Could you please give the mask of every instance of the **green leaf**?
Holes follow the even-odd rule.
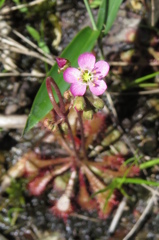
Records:
[[[102,0],[94,0],[94,1],[90,3],[90,7],[92,8],[96,8],[100,6],[102,2]]]
[[[63,52],[61,55],[61,57],[68,59],[71,63],[72,66],[76,67],[79,65],[77,64],[78,56],[82,53],[91,51],[99,35],[99,31],[93,31],[90,27],[86,27],[77,34],[72,41]],[[48,95],[46,88],[45,79],[42,84],[37,94],[33,103],[32,108],[30,113],[24,130],[24,134],[37,124],[40,120],[46,116],[50,111],[53,108],[49,98]],[[62,94],[68,89],[69,85],[69,84],[64,81],[62,73],[58,75],[58,69],[57,64],[55,64],[47,75],[53,77],[57,84]],[[56,94],[55,97],[56,101],[58,100]],[[56,93],[53,90],[54,94]]]
[[[149,74],[147,75],[137,79],[132,82],[129,86],[129,87],[132,86],[137,85],[143,82],[145,82],[145,81],[155,77],[158,75],[159,75],[159,71],[151,74]]]
[[[24,7],[19,9],[21,11],[19,12],[25,13],[29,10],[28,9],[27,7]]]
[[[0,0],[0,9],[2,7],[5,1],[6,0]]]
[[[16,3],[16,5],[20,4],[20,0],[13,0],[14,3]]]
[[[159,164],[159,158],[155,159],[154,159],[144,163],[140,164],[140,166],[139,166],[141,170],[147,168],[151,167],[155,165]]]
[[[112,194],[115,189],[118,189],[125,194],[122,195],[128,196],[124,191],[124,189],[122,187],[123,184],[137,184],[141,185],[142,184],[154,186],[159,186],[159,182],[149,181],[139,178],[115,178],[108,186],[98,191],[93,194],[92,194],[91,198],[95,197],[97,194],[102,193],[108,191],[110,191]],[[109,198],[109,195],[108,196]]]
[[[99,31],[101,31],[104,25],[104,24],[106,21],[107,6],[108,0],[103,0],[101,3],[98,13],[97,22],[97,24],[96,24]]]
[[[32,36],[35,41],[39,42],[40,40],[40,35],[37,30],[30,26],[26,26],[27,30],[31,36]]]
[[[44,51],[42,52],[49,54],[50,52],[49,48],[48,47],[44,41],[42,40],[40,40],[38,44],[39,48],[40,48]]]
[[[123,179],[121,178],[116,178],[116,179],[118,183],[127,184],[129,183],[134,184],[144,184],[154,186],[159,186],[159,183],[157,182],[144,180],[139,178],[125,178],[123,183]]]
[[[142,88],[158,88],[158,83],[144,83],[142,84],[137,85]]]
[[[19,11],[23,13],[27,12],[28,10],[28,8],[26,7],[22,7],[24,8],[20,8]],[[20,0],[12,0],[17,6],[21,4]]]
[[[110,29],[117,15],[118,10],[123,0],[103,0],[103,1],[99,10],[99,12],[97,22],[97,27],[100,27],[97,29],[101,30],[103,25],[104,24],[105,24],[105,28],[103,32],[106,35]]]

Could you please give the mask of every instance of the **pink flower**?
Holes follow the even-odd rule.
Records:
[[[85,94],[87,86],[89,86],[90,91],[95,95],[100,95],[104,93],[107,88],[107,86],[104,80],[102,79],[108,74],[109,68],[109,67],[108,63],[102,60],[97,62],[95,62],[96,60],[94,55],[90,53],[84,53],[79,56],[78,61],[79,69],[71,67],[69,67],[64,71],[63,76],[65,81],[72,84],[71,85],[70,90],[73,95],[76,96],[82,96]]]

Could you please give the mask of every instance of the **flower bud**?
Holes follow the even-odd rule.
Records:
[[[68,90],[64,92],[64,97],[66,100],[70,100],[72,96],[71,92],[69,91],[71,90]]]
[[[131,43],[135,41],[136,35],[136,31],[135,30],[131,30],[127,32],[126,37],[126,41],[129,43]]]
[[[104,101],[100,98],[95,98],[92,104],[93,104],[93,105],[96,109],[100,109],[99,110],[104,108]]]
[[[83,111],[83,117],[88,120],[90,120],[94,117],[93,116],[94,113],[92,109],[87,110]]]
[[[70,65],[70,64],[69,60],[68,60],[64,58],[56,58],[56,60],[58,67],[58,73],[62,72],[67,69]]]
[[[80,96],[79,96],[75,98],[74,104],[74,108],[78,111],[83,111],[86,106],[86,104],[84,98]]]
[[[94,108],[98,109],[99,110],[103,109],[104,105],[104,102],[101,98],[97,97],[95,98],[91,96],[87,96],[87,98],[90,104],[94,106]]]
[[[63,122],[61,125],[61,128],[66,134],[68,130],[68,126],[66,122]]]

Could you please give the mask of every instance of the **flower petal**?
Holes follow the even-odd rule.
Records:
[[[108,63],[102,60],[97,62],[96,61],[94,68],[94,70],[96,70],[95,76],[99,79],[101,79],[107,75],[109,71],[109,67],[110,68]]]
[[[77,83],[75,83],[71,84],[70,90],[73,95],[76,96],[83,96],[85,94],[86,90],[86,85],[79,82]]]
[[[80,71],[76,68],[74,68],[70,67],[66,69],[63,74],[64,80],[69,83],[72,83],[77,82],[80,76]]]
[[[97,96],[103,94],[107,88],[107,86],[104,80],[96,80],[96,82],[95,80],[93,85],[92,82],[89,86],[90,90],[93,94]]]
[[[96,60],[94,55],[90,53],[84,53],[80,55],[78,59],[78,64],[81,69],[86,70],[84,69],[92,70],[94,68],[95,62]]]

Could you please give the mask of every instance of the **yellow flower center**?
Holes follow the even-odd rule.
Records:
[[[87,70],[85,70],[82,74],[82,80],[84,83],[88,83],[88,82],[93,80],[93,76],[92,73]]]

